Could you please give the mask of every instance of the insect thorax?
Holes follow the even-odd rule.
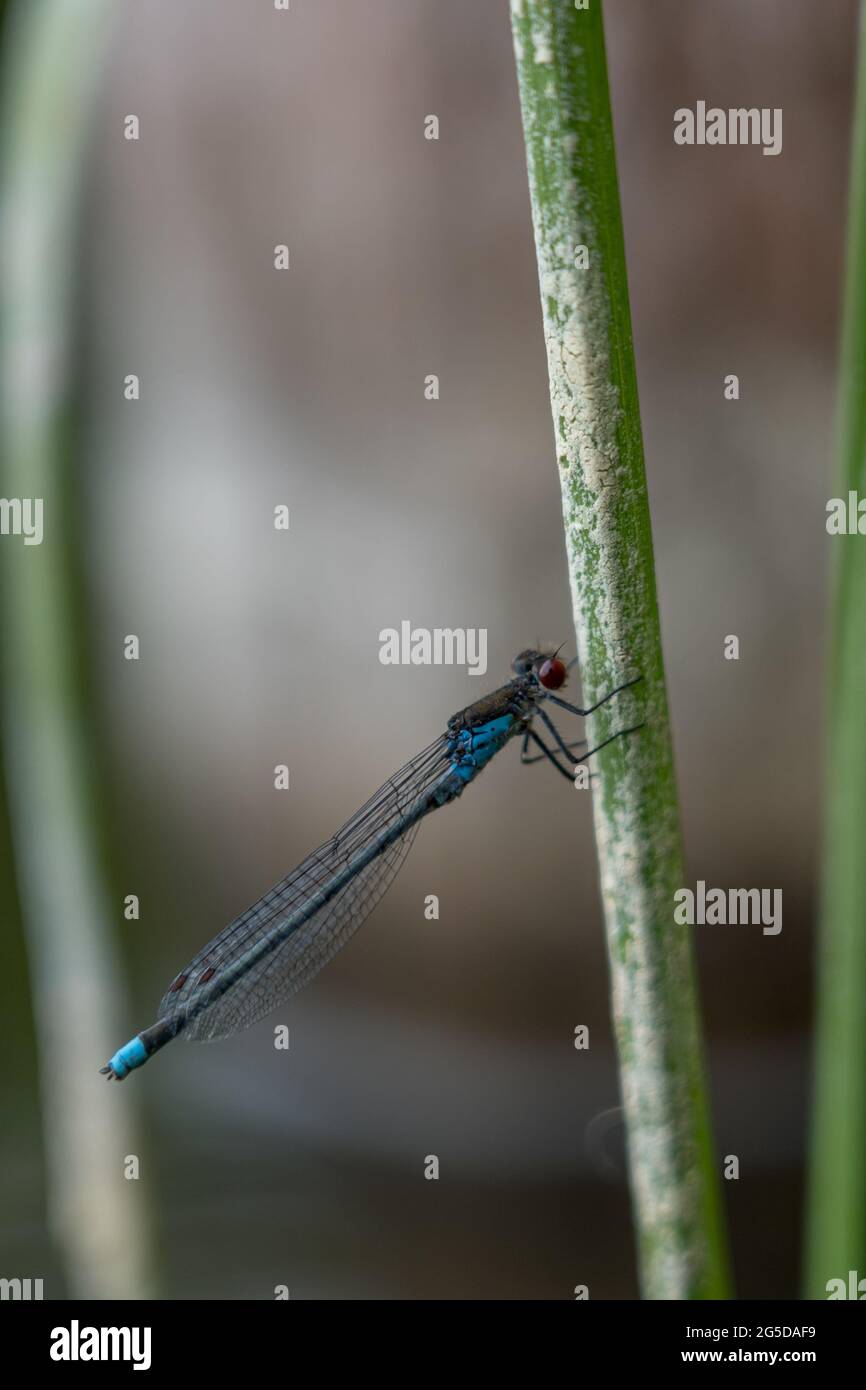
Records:
[[[451,716],[448,722],[448,733],[453,734],[472,729],[508,714],[512,716],[516,724],[530,717],[537,700],[544,693],[532,676],[520,676]]]

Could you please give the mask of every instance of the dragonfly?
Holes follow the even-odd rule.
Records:
[[[457,799],[501,750],[515,738],[520,738],[522,763],[549,762],[572,783],[576,767],[616,739],[637,732],[643,724],[620,730],[578,758],[571,749],[587,746],[585,740],[565,741],[546,707],[550,705],[584,718],[642,679],[641,675],[620,685],[589,708],[579,708],[556,693],[565,685],[570,668],[559,657],[560,648],[553,651],[526,649],[513,659],[513,679],[450,717],[445,732],[403,766],[336,833],[207,944],[173,980],[158,1009],[157,1021],[121,1047],[99,1071],[110,1080],[122,1080],[178,1035],[200,1041],[227,1037],[257,1022],[303,987],[350,939],[386,893],[406,857],[422,819]],[[541,725],[553,746],[538,732]]]

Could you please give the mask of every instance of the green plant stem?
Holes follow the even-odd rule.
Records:
[[[525,137],[555,437],[584,701],[588,705],[639,672],[644,680],[591,717],[588,738],[595,745],[619,728],[645,723],[640,732],[618,740],[600,755],[593,802],[642,1288],[648,1298],[681,1299],[725,1297],[728,1290],[726,1254],[712,1154],[690,928],[674,924],[674,892],[685,885],[663,666],[601,10],[598,0],[582,11],[570,0],[512,0],[512,18]],[[579,247],[586,247],[588,268],[579,265]]]
[[[832,537],[833,583],[821,919],[820,923],[815,1084],[807,1239],[807,1295],[826,1298],[828,1279],[847,1278],[851,1269],[866,1277],[866,838],[866,539],[856,534]],[[847,251],[837,419],[837,489],[846,502],[849,489],[866,497],[866,13],[862,12],[851,160]]]
[[[126,1156],[136,1153],[133,1095],[107,1086],[96,1070],[119,1034],[125,991],[111,931],[119,916],[101,862],[99,824],[78,667],[83,624],[76,603],[70,536],[75,530],[72,439],[74,363],[72,321],[80,204],[91,119],[113,7],[111,0],[19,0],[4,22],[0,364],[2,395],[2,495],[8,499],[41,499],[45,530],[40,544],[25,545],[22,534],[0,537],[2,576],[2,718],[15,865],[28,952],[39,1060],[48,1216],[66,1274],[68,1291],[80,1299],[146,1297],[153,1289],[149,1226],[142,1184],[124,1178]]]

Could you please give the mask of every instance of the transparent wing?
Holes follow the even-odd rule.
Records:
[[[285,878],[217,935],[174,980],[159,1006],[159,1019],[188,1016],[204,985],[243,955],[251,946],[293,913],[381,838],[448,769],[451,761],[443,735],[390,778],[330,840],[308,856]],[[388,846],[313,915],[184,1026],[183,1035],[192,1040],[208,1040],[226,1036],[253,1024],[307,983],[351,937],[387,891],[413,842],[418,822],[405,835]]]

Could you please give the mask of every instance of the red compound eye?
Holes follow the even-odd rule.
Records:
[[[567,667],[562,661],[555,657],[545,660],[538,669],[537,677],[541,685],[547,690],[558,690],[564,683],[567,676]]]

